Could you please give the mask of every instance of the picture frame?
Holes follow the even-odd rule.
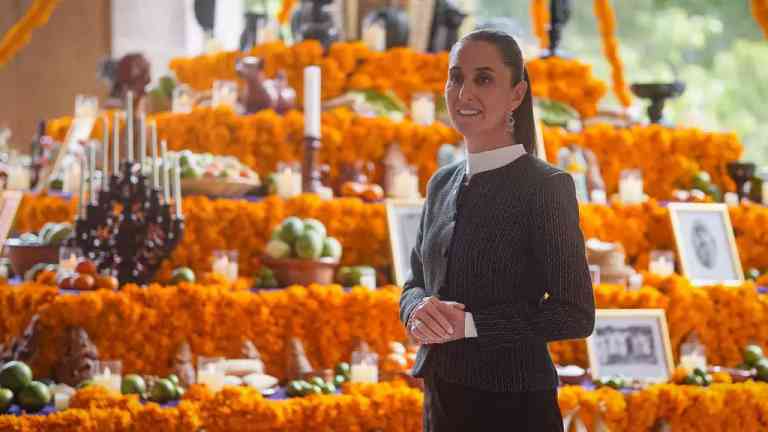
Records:
[[[722,284],[728,286],[738,286],[744,282],[743,271],[727,206],[725,204],[671,203],[668,207],[682,273],[695,286]]]
[[[597,309],[596,314],[595,328],[592,335],[587,338],[587,350],[592,378],[596,380],[620,376],[645,382],[666,382],[674,372],[674,361],[665,312],[663,309]]]
[[[410,260],[411,252],[416,243],[421,215],[424,205],[424,199],[403,200],[390,199],[386,200],[386,210],[391,252],[393,267],[393,277],[397,285],[402,287],[405,283],[410,272]]]

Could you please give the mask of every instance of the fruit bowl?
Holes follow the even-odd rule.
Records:
[[[244,195],[251,190],[259,187],[261,183],[255,182],[238,181],[212,178],[187,178],[181,180],[182,192],[185,195],[202,195],[220,197],[238,197]]]
[[[52,245],[26,244],[22,242],[19,238],[12,238],[5,241],[5,245],[11,264],[13,270],[16,275],[23,276],[33,266],[38,263],[44,263],[57,264],[59,260],[59,244]]]
[[[333,283],[337,267],[339,266],[339,260],[331,258],[320,258],[313,260],[288,258],[278,259],[267,256],[263,256],[261,262],[273,271],[278,282],[283,286],[294,285],[292,284],[307,286],[313,283],[328,285]]]

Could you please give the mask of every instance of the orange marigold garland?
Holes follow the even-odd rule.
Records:
[[[290,16],[293,11],[296,4],[297,0],[282,0],[280,9],[277,16],[277,20],[279,24],[284,24],[289,21]]]
[[[548,27],[550,19],[549,13],[548,2],[547,0],[531,0],[530,10],[531,14],[533,32],[538,39],[540,48],[545,49],[549,47],[549,38]]]
[[[59,0],[35,0],[22,18],[5,33],[0,41],[0,69],[10,61],[25,46],[30,42],[32,34],[34,30],[45,25],[53,12],[58,5]]]
[[[631,105],[632,97],[628,87],[625,81],[623,67],[619,54],[619,43],[615,36],[616,20],[612,5],[610,0],[594,0],[594,8],[603,42],[603,50],[611,66],[612,72],[613,90],[623,107],[627,107]]]
[[[606,85],[592,74],[592,67],[577,60],[573,60],[556,57],[540,58],[529,61],[526,65],[531,81],[531,90],[535,97],[563,102],[574,108],[583,117],[591,117],[597,113],[597,105],[606,92]]]
[[[758,24],[761,28],[767,39],[768,37],[768,0],[751,0],[751,9],[752,13],[756,20]]]

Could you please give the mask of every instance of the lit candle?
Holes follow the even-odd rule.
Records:
[[[163,196],[165,204],[170,204],[170,190],[169,171],[169,167],[167,151],[167,144],[166,140],[161,140],[161,155],[162,163],[161,167],[163,180]]]
[[[182,218],[182,198],[180,182],[180,170],[179,158],[177,157],[174,161],[174,192],[175,200],[176,218]]]
[[[737,193],[733,192],[726,192],[724,195],[724,202],[730,207],[738,207],[739,205],[739,197]]]
[[[661,256],[656,259],[651,261],[649,264],[649,271],[652,273],[661,277],[665,277],[669,276],[674,273],[674,262],[669,261],[666,257]]]
[[[414,122],[421,125],[430,125],[434,123],[435,117],[435,111],[434,96],[429,93],[418,93],[413,95],[411,110],[411,117]]]
[[[109,123],[108,115],[104,114],[102,118],[104,123],[103,144],[103,164],[102,168],[103,178],[102,177],[103,182],[102,189],[105,190],[108,188],[108,170],[109,148]]]
[[[139,159],[141,166],[141,173],[143,173],[146,162],[146,117],[144,113],[140,113],[139,118],[139,130],[140,136]]]
[[[350,369],[350,381],[356,383],[378,383],[378,369],[377,365],[371,364],[364,364],[353,364]]]
[[[133,100],[133,94],[130,90],[126,94],[127,138],[127,157],[129,162],[133,162],[134,151],[133,147],[134,143],[134,128],[133,121],[134,123]]]
[[[364,30],[363,35],[363,40],[366,46],[371,50],[381,52],[386,50],[386,29],[381,20],[378,20],[373,23]]]
[[[93,384],[101,386],[109,390],[120,393],[121,389],[121,384],[122,378],[120,374],[116,373],[112,373],[109,367],[106,367],[102,374],[97,375],[93,377]]]
[[[90,195],[90,200],[91,204],[96,205],[96,175],[95,177],[96,169],[96,141],[92,141],[89,146],[89,173]]]
[[[222,251],[218,251],[214,260],[212,268],[213,272],[223,276],[229,277],[229,259],[227,254]]]
[[[120,112],[115,112],[114,116],[113,137],[113,145],[114,149],[113,162],[113,167],[114,175],[118,176],[120,172],[119,166],[120,158]]]
[[[622,202],[626,204],[637,204],[643,202],[643,181],[642,177],[638,171],[632,171],[622,175],[619,182],[619,195]]]
[[[160,186],[158,164],[158,144],[157,125],[156,121],[153,121],[150,126],[151,130],[152,150],[152,167],[153,185],[154,189],[159,190]]]
[[[319,66],[309,66],[304,69],[304,99],[305,133],[306,137],[321,138],[321,70]]]

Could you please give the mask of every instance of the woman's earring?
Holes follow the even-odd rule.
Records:
[[[508,130],[511,131],[509,132],[514,131],[515,123],[514,115],[514,111],[513,111],[508,114]]]

